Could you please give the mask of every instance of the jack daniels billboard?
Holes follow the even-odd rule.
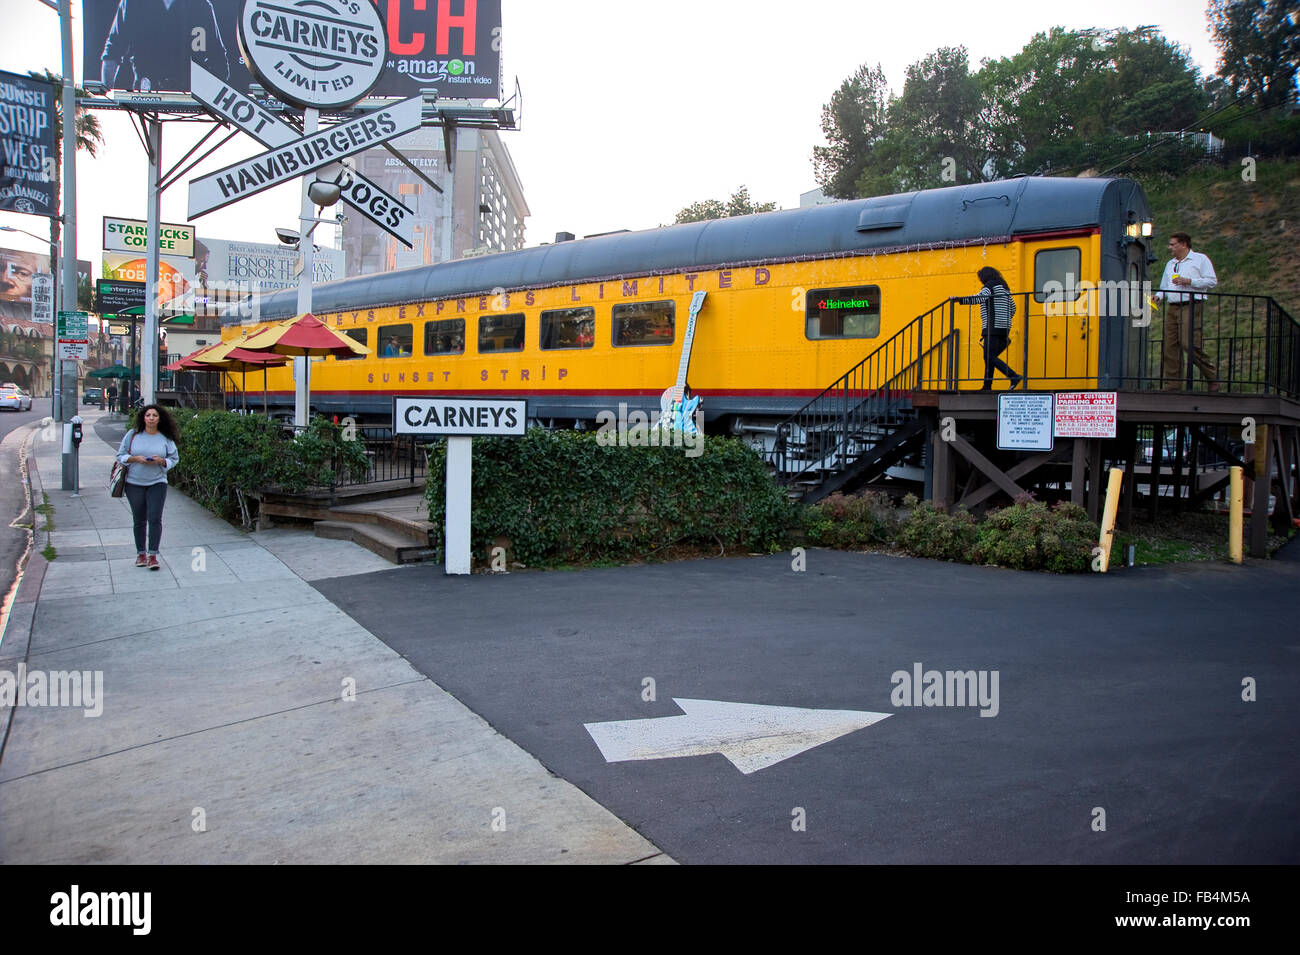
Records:
[[[189,92],[191,59],[242,92],[254,81],[241,56],[237,39],[237,27],[242,0],[175,0],[168,9],[158,0],[84,0],[83,35],[87,79],[99,76],[108,88],[141,92]],[[347,7],[360,2],[373,2],[385,26],[387,53],[381,77],[369,96],[406,97],[417,96],[422,89],[434,88],[443,99],[500,99],[501,0],[324,0],[347,20]],[[320,8],[323,0],[285,0],[284,7]]]
[[[47,216],[58,215],[56,154],[54,139],[55,115],[54,90],[48,83],[0,70],[0,206],[0,210]]]

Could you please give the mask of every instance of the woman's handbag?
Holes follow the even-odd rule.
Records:
[[[127,474],[127,466],[115,460],[112,466],[110,477],[110,495],[118,499],[124,495],[124,487]],[[129,455],[133,445],[134,436],[133,434],[128,450]]]

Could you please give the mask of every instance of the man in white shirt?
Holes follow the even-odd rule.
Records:
[[[1156,297],[1166,301],[1162,355],[1164,390],[1182,390],[1188,373],[1187,356],[1190,346],[1193,361],[1208,383],[1208,391],[1217,392],[1220,388],[1215,364],[1203,350],[1200,317],[1204,307],[1197,304],[1206,301],[1205,293],[1217,287],[1217,278],[1212,264],[1206,255],[1192,250],[1190,235],[1181,232],[1171,234],[1168,247],[1172,257],[1165,268]]]

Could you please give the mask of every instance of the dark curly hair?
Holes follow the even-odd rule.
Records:
[[[135,415],[134,430],[138,434],[145,430],[144,416],[147,411],[151,409],[156,410],[159,414],[158,430],[175,443],[180,444],[180,430],[166,409],[156,404],[149,404],[138,410]]]
[[[991,288],[1000,285],[1009,289],[1009,285],[997,269],[990,267],[983,267],[977,272],[977,276],[984,286]]]

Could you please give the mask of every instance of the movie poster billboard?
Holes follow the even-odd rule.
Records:
[[[51,273],[49,255],[16,249],[0,248],[0,318],[27,321],[44,321],[43,317],[38,319],[33,315],[40,314],[45,303],[41,301],[36,302],[37,308],[34,313],[33,301],[41,290],[40,275]],[[86,260],[77,259],[77,275],[79,280],[89,281],[90,276],[90,263]],[[61,276],[51,276],[52,284],[57,285],[61,282]]]
[[[188,92],[190,59],[244,93],[253,80],[241,58],[237,37],[237,24],[243,0],[176,0],[169,8],[136,0],[84,0],[83,33],[87,77],[99,76],[108,88],[142,92]],[[385,0],[376,5],[385,29],[387,50],[383,73],[370,96],[407,98],[432,87],[443,99],[500,99],[501,0]],[[314,9],[329,5],[340,9],[340,23],[347,22],[346,5],[367,0],[311,0]],[[287,0],[282,6],[286,16],[306,0]]]
[[[47,83],[0,70],[0,160],[0,210],[52,217],[58,213],[56,154],[54,138],[55,122],[54,89]]]

